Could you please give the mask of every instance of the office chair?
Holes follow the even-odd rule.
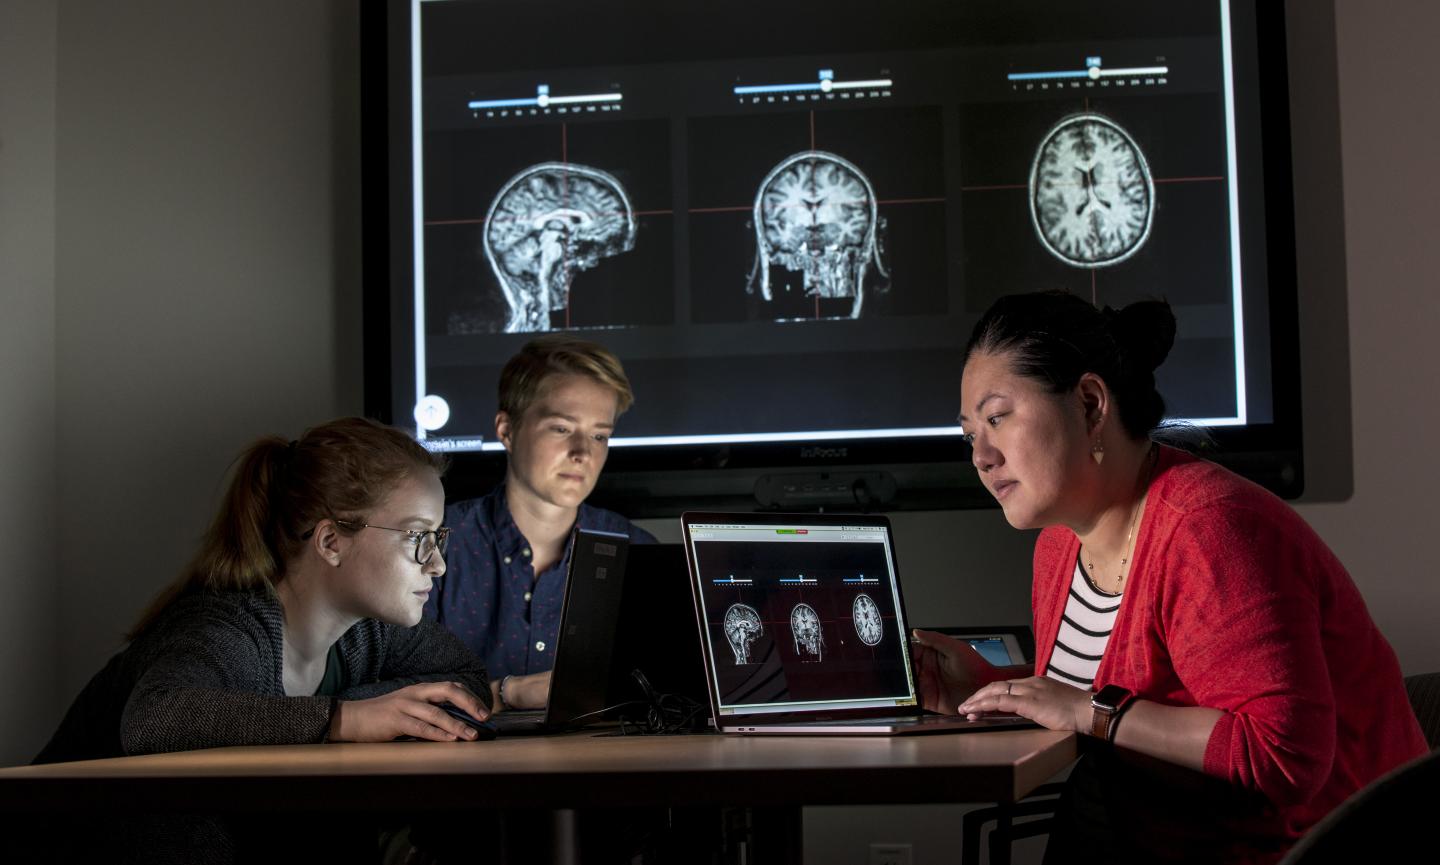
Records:
[[[1408,697],[1429,747],[1433,750],[1440,747],[1440,672],[1413,675],[1405,678],[1405,685]]]
[[[1389,846],[1399,853],[1421,840],[1422,828],[1433,818],[1434,806],[1440,787],[1440,673],[1427,673],[1405,677],[1406,692],[1431,752],[1395,770],[1354,794],[1308,832],[1282,860],[1282,865],[1317,865],[1321,863],[1373,858],[1386,852]]]
[[[1406,826],[1419,826],[1420,802],[1433,802],[1440,793],[1440,764],[1435,763],[1440,750],[1440,672],[1412,675],[1405,679],[1407,694],[1432,754],[1396,770],[1355,794],[1311,830],[1286,857],[1282,865],[1293,865],[1337,861],[1382,849],[1385,842],[1400,843]],[[1021,839],[1049,833],[1053,825],[1055,807],[1064,784],[1045,784],[1020,802],[976,809],[964,815],[962,823],[962,865],[980,865],[980,838],[988,821],[997,823],[988,836],[990,865],[1010,865],[1010,844]],[[1407,820],[1385,813],[1386,809],[1406,810],[1413,815]],[[1017,825],[1013,818],[1029,816],[1037,818]],[[1367,823],[1384,830],[1377,834],[1365,829]],[[1378,806],[1368,801],[1372,797],[1383,802]],[[1335,828],[1332,824],[1344,822],[1346,826]],[[1407,770],[1414,774],[1402,777]]]
[[[1281,861],[1281,865],[1316,865],[1378,861],[1431,848],[1429,827],[1434,821],[1436,791],[1440,789],[1440,750],[1433,751],[1396,769],[1354,794],[1309,831]]]
[[[962,820],[962,865],[980,865],[980,840],[987,823],[994,821],[995,825],[988,833],[988,862],[992,865],[1009,865],[1011,858],[1011,846],[1016,840],[1049,834],[1052,828],[1057,805],[1065,783],[1047,783],[1038,787],[1028,796],[1014,803],[1005,803],[974,809],[964,814]],[[1022,817],[1035,818],[1017,823],[1014,819]]]
[[[988,835],[989,864],[994,865],[1009,865],[1011,858],[1011,844],[1016,840],[1049,834],[1053,824],[1056,807],[1065,785],[1061,783],[1048,783],[1038,787],[1028,796],[1015,803],[1001,803],[972,810],[962,816],[962,865],[980,865],[980,843],[987,824],[995,822]],[[985,634],[1013,634],[1024,661],[1034,662],[1034,638],[1030,627],[1025,625],[977,625],[973,626],[944,626],[932,628],[937,632],[954,636]],[[1034,818],[1017,823],[1015,818]]]

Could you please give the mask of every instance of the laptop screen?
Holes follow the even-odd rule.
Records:
[[[917,704],[890,535],[887,525],[780,524],[774,522],[692,523],[687,527],[696,577],[702,639],[706,641],[719,715],[730,715],[913,706]]]

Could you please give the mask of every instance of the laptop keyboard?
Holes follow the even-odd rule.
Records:
[[[490,719],[499,732],[537,731],[543,728],[545,720],[545,710],[526,710],[520,711],[510,710],[492,715]]]

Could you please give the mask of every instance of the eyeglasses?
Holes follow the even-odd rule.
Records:
[[[335,523],[354,530],[372,528],[405,533],[414,547],[414,559],[420,565],[426,565],[437,551],[443,556],[448,545],[450,527],[442,527],[436,530],[422,531],[394,528],[353,521],[335,519]]]

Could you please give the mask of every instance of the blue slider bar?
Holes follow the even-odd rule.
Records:
[[[504,108],[512,107],[539,106],[538,98],[517,98],[515,99],[505,99],[474,101],[467,103],[467,107],[471,109]]]
[[[734,95],[749,95],[756,94],[818,91],[828,93],[856,89],[885,88],[891,87],[894,82],[890,79],[875,79],[844,81],[835,81],[833,69],[821,69],[818,73],[818,81],[792,84],[758,85],[736,86],[732,88]]]
[[[1092,75],[1087,71],[1061,71],[1057,72],[1013,73],[1007,75],[1007,79],[1012,81],[1054,79],[1088,78]]]
[[[491,100],[474,100],[467,102],[467,107],[472,110],[518,107],[536,107],[547,108],[553,106],[560,106],[607,102],[620,102],[623,98],[623,93],[601,93],[565,96],[551,95],[549,85],[543,84],[537,86],[537,95],[532,98],[499,99]]]
[[[1093,80],[1116,77],[1155,76],[1167,75],[1170,69],[1166,66],[1103,68],[1098,63],[1098,58],[1087,58],[1091,65],[1084,71],[1068,71],[1009,73],[1006,78],[1011,81],[1087,78]]]
[[[733,88],[735,95],[809,91],[822,91],[821,83],[817,83],[795,84],[738,86]]]

